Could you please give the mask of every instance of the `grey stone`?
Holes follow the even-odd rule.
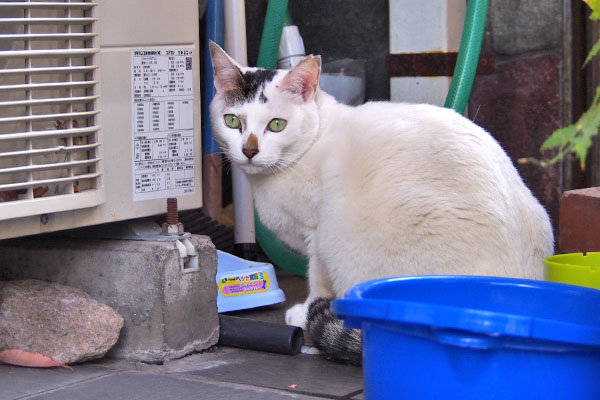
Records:
[[[120,339],[107,356],[153,362],[160,362],[181,357],[210,347],[218,341],[218,319],[216,303],[217,292],[215,279],[217,264],[216,250],[208,237],[192,235],[191,241],[198,253],[199,265],[198,270],[188,271],[180,269],[179,254],[175,242],[136,241],[130,240],[91,240],[43,237],[8,240],[0,242],[0,280],[29,279],[38,279],[60,283],[79,288],[95,299],[112,307],[122,315],[125,320]]]
[[[124,320],[118,313],[108,306],[93,299],[81,290],[58,284],[34,280],[0,282],[0,349],[17,349],[44,354],[57,362],[69,364],[102,357],[117,342]]]
[[[498,54],[512,55],[524,53],[530,51],[556,48],[560,46],[561,30],[562,0],[493,0],[490,5],[489,18],[493,37],[494,49]]]

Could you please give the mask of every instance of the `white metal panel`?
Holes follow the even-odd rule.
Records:
[[[17,8],[22,9],[58,9],[60,10],[68,8],[71,9],[84,9],[86,10],[93,6],[97,5],[93,2],[88,2],[84,1],[78,2],[74,1],[65,3],[61,1],[25,1],[21,2],[15,1],[0,3],[0,9],[13,9]]]
[[[96,3],[88,2],[6,2],[0,3],[0,22],[4,28],[0,40],[3,45],[0,51],[0,174],[0,221],[27,215],[62,211],[99,205],[104,199],[103,189],[99,184],[101,159],[98,155],[99,133],[95,69],[96,55],[99,49],[95,40],[95,18],[92,14]]]
[[[102,29],[102,35],[100,39],[100,44],[102,48],[117,47],[154,46],[180,44],[190,44],[193,39],[191,33],[194,27],[198,27],[198,1],[184,0],[105,0],[100,2],[100,17],[102,26],[110,29]],[[194,35],[199,37],[199,32],[196,28]]]
[[[72,127],[67,124],[59,129],[55,127],[40,132],[44,139],[53,142],[45,147],[6,148],[4,144],[16,134],[28,135],[28,130],[16,129],[14,125],[22,122],[6,122],[13,130],[0,132],[0,166],[9,158],[15,156],[35,157],[58,153],[63,157],[75,152],[92,152],[92,161],[98,161],[98,169],[89,173],[85,178],[94,179],[102,197],[93,198],[88,191],[45,198],[19,198],[20,211],[7,220],[0,220],[0,239],[122,220],[163,213],[165,209],[165,199],[132,202],[132,141],[131,50],[142,48],[190,48],[193,52],[194,106],[193,110],[195,154],[195,194],[178,197],[180,209],[199,208],[202,204],[201,184],[200,83],[198,8],[196,0],[165,1],[161,0],[98,0],[87,17],[92,19],[92,31],[42,32],[39,28],[46,26],[33,24],[31,31],[10,31],[16,24],[0,25],[0,44],[5,43],[5,36],[11,34],[18,40],[40,41],[53,40],[87,40],[96,45],[97,53],[85,56],[92,57],[95,65],[40,65],[38,61],[48,54],[32,57],[31,65],[16,65],[8,73],[4,64],[19,57],[0,58],[0,81],[8,80],[6,85],[30,85],[39,83],[50,74],[88,74],[93,76],[93,93],[82,93],[68,82],[57,82],[52,89],[61,91],[58,95],[41,98],[3,98],[6,107],[46,107],[48,115],[65,113],[51,110],[68,102],[73,107],[68,113],[78,112],[77,104],[93,104],[98,114],[91,117],[97,120],[97,142],[72,143],[73,138],[91,134],[87,126]],[[75,5],[72,10],[88,7],[88,2],[61,3],[50,2],[52,7],[60,9],[63,4]],[[39,14],[42,2],[29,7],[37,19],[46,17]],[[61,185],[73,185],[71,178],[63,175]],[[37,51],[55,50],[53,46],[33,47]],[[45,200],[49,207],[43,209],[38,207],[39,200]],[[68,211],[53,212],[52,208],[60,205]],[[0,217],[3,213],[2,206],[13,202],[0,203]],[[68,90],[77,91],[69,96],[62,94]],[[28,78],[19,80],[14,77],[26,74]],[[0,17],[8,9],[0,6]],[[35,187],[27,186],[27,192],[33,192]],[[28,123],[38,124],[45,123],[39,120]],[[82,203],[87,208],[77,209]],[[22,16],[10,14],[13,19]],[[80,165],[70,168],[88,168]],[[16,52],[25,49],[9,49]]]

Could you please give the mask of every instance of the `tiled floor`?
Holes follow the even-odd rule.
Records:
[[[333,363],[313,355],[290,356],[223,347],[217,347],[210,352],[193,355],[161,365],[150,365],[119,360],[106,360],[76,365],[73,372],[63,368],[45,369],[32,369],[0,365],[0,399],[58,399],[62,400],[79,399],[99,400],[114,399],[141,400],[164,399],[274,399],[297,398],[360,399],[362,394],[362,378],[360,368]]]
[[[0,400],[29,399],[58,399],[62,400],[79,399],[94,400],[121,399],[134,400],[195,399],[220,400],[289,399],[362,399],[362,372],[360,368],[336,363],[324,359],[319,356],[303,354],[292,356],[218,346],[206,352],[167,362],[162,365],[150,365],[131,361],[105,359],[73,366],[74,372],[62,368],[44,369],[31,369],[0,365]],[[283,324],[284,311],[291,305],[304,299],[306,292],[305,280],[279,270],[277,281],[288,297],[285,303],[253,310],[240,311],[231,314],[238,316]]]

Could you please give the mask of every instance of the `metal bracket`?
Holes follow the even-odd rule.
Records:
[[[186,238],[182,240],[178,240],[175,242],[179,252],[180,256],[180,268],[181,272],[186,273],[191,272],[195,272],[199,271],[199,264],[198,255],[195,248],[189,239]]]

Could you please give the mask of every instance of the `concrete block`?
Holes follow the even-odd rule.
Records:
[[[124,317],[125,323],[118,342],[108,355],[113,357],[155,362],[178,358],[214,345],[218,339],[218,318],[216,302],[216,284],[215,279],[217,264],[216,250],[208,237],[193,235],[190,240],[197,250],[199,257],[199,268],[193,271],[181,270],[179,260],[179,254],[175,242],[136,241],[130,240],[99,240],[37,237],[0,241],[0,280],[37,279],[59,283],[81,289],[93,298],[114,308]]]
[[[591,188],[579,189],[564,192],[560,202],[559,221],[559,248],[563,253],[582,252],[600,251],[600,187],[593,187]]]

